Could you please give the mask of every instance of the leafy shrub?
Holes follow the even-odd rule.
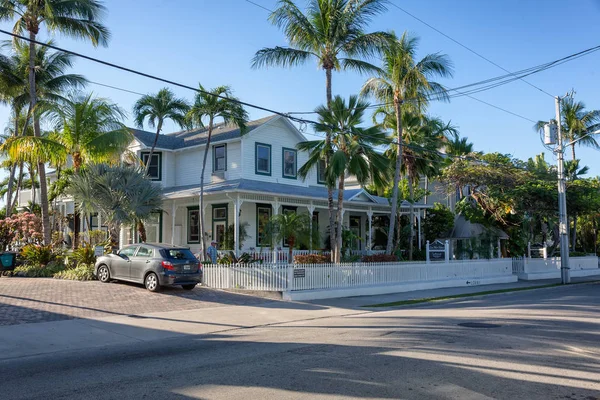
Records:
[[[41,221],[40,217],[32,213],[22,212],[0,220],[0,246],[3,246],[0,250],[4,250],[8,246],[20,246],[26,244],[32,244],[41,243],[43,238],[42,231]]]
[[[299,264],[322,264],[331,262],[330,256],[321,254],[308,254],[306,255],[296,255],[294,258],[294,263]]]
[[[54,278],[59,279],[71,280],[86,281],[92,280],[96,279],[93,273],[94,269],[94,265],[80,264],[75,268],[69,269],[58,272],[53,275]]]
[[[250,254],[246,253],[241,254],[239,257],[236,257],[234,252],[230,252],[225,254],[217,259],[217,264],[251,264],[257,262],[257,260],[253,258]]]
[[[398,261],[398,257],[395,255],[380,254],[376,254],[374,255],[367,255],[362,257],[362,262],[374,263],[389,262],[394,262]]]
[[[80,247],[73,251],[69,259],[75,262],[75,266],[84,265],[92,265],[95,263],[96,259],[94,246],[89,243],[84,242]]]
[[[26,277],[51,277],[65,269],[64,264],[57,262],[51,262],[44,266],[38,264],[36,265],[26,265],[20,266],[15,268],[14,275]]]
[[[21,249],[21,256],[24,260],[26,264],[31,265],[44,267],[45,266],[52,261],[56,259],[56,255],[53,251],[52,246],[45,246],[32,244],[28,244]]]

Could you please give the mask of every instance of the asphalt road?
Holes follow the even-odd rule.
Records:
[[[587,284],[470,299],[449,303],[391,310],[359,311],[349,316],[312,319],[251,329],[233,329],[220,333],[96,349],[0,361],[0,399],[262,399],[392,399],[574,399],[581,400],[600,399],[600,284]],[[485,323],[499,326],[484,328],[462,327],[459,323]]]

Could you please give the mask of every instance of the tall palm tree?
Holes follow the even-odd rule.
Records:
[[[185,99],[175,97],[175,95],[169,88],[163,88],[157,94],[145,95],[136,102],[133,108],[134,117],[136,126],[142,129],[146,119],[150,128],[156,128],[156,135],[152,147],[151,147],[145,168],[146,174],[148,173],[153,154],[161,131],[165,120],[170,119],[183,128],[186,122],[185,118],[186,114],[189,110],[189,105]]]
[[[283,31],[289,43],[288,47],[263,48],[256,53],[252,61],[252,67],[257,68],[274,66],[291,67],[303,64],[310,60],[316,60],[319,68],[325,71],[326,81],[326,99],[328,107],[332,100],[332,71],[353,70],[363,73],[376,73],[379,69],[365,60],[380,53],[389,43],[393,36],[385,32],[364,33],[371,18],[386,11],[387,0],[308,0],[306,14],[302,12],[292,0],[279,0],[277,9],[269,16],[269,20]],[[328,202],[330,225],[334,227],[334,212],[333,187],[328,185]],[[330,154],[326,153],[322,156],[328,166]],[[332,234],[330,243],[333,250],[334,239]],[[327,135],[327,141],[332,139]]]
[[[463,156],[472,153],[474,150],[474,144],[471,142],[469,142],[467,137],[456,137],[448,141],[445,145],[445,151],[447,155],[454,156]]]
[[[571,143],[572,161],[577,160],[575,146],[581,145],[598,149],[600,147],[593,133],[600,129],[600,110],[586,110],[585,104],[580,101],[575,101],[574,96],[571,95],[561,99],[561,122],[563,139]],[[538,121],[534,126],[534,130],[541,131],[549,121]]]
[[[452,77],[452,65],[447,55],[436,53],[427,55],[419,61],[415,60],[419,39],[406,32],[384,51],[382,71],[365,83],[361,94],[374,96],[378,100],[389,105],[396,116],[396,127],[397,153],[391,202],[392,212],[386,249],[386,253],[391,254],[393,247],[393,237],[397,208],[402,161],[402,145],[403,141],[402,126],[402,111],[405,100],[409,100],[408,108],[422,113],[427,105],[431,96],[441,100],[448,100],[448,95],[442,85],[432,80],[435,77]]]
[[[331,154],[330,164],[325,168],[326,182],[331,183],[337,181],[338,191],[336,225],[331,225],[332,232],[331,236],[335,236],[335,246],[331,249],[334,254],[333,261],[339,263],[341,259],[343,216],[343,206],[346,174],[354,175],[359,184],[364,185],[371,183],[381,186],[385,180],[389,165],[386,157],[375,149],[379,146],[390,144],[385,132],[376,126],[365,128],[360,126],[363,122],[365,112],[370,104],[352,95],[347,102],[340,96],[336,96],[328,106],[319,106],[315,111],[318,115],[318,122],[315,126],[315,131],[331,137],[330,141],[321,140],[302,142],[297,145],[297,149],[309,152],[308,161],[297,171],[301,177],[305,178],[309,173],[322,159],[324,154]]]
[[[141,168],[124,165],[91,164],[79,174],[73,177],[69,191],[74,197],[77,202],[79,211],[85,214],[92,212],[100,212],[108,225],[112,243],[116,246],[119,240],[119,229],[121,225],[132,225],[140,220],[144,221],[150,218],[151,214],[162,208],[162,190],[160,186],[154,184],[146,177],[145,172]]]
[[[27,32],[29,37],[29,72],[28,77],[30,110],[33,114],[34,122],[34,133],[35,137],[41,137],[39,118],[35,114],[38,97],[36,82],[36,50],[35,41],[43,24],[51,32],[59,32],[77,38],[90,40],[95,47],[100,44],[106,45],[110,34],[107,28],[100,23],[105,8],[100,0],[3,0],[0,3],[0,21],[14,20],[13,33],[21,35]],[[40,181],[40,200],[42,212],[42,225],[45,245],[51,242],[51,229],[49,215],[47,185],[44,165],[41,161],[38,165],[38,170]]]
[[[84,164],[95,162],[112,162],[119,161],[120,157],[132,140],[132,135],[122,122],[125,114],[120,108],[106,99],[93,97],[92,93],[84,96],[76,95],[57,104],[40,103],[38,108],[55,130],[44,134],[40,137],[30,136],[11,137],[4,143],[4,148],[13,160],[21,162],[33,159],[40,160],[44,163],[48,162],[59,168],[64,168],[69,157],[72,161],[72,165],[76,176]],[[78,220],[76,212],[73,246],[78,247]]]
[[[220,86],[208,91],[201,84],[199,85],[200,91],[196,95],[194,103],[188,112],[186,117],[190,124],[206,130],[207,135],[200,178],[200,198],[199,203],[201,247],[201,255],[205,258],[206,246],[204,234],[205,230],[204,211],[204,181],[206,164],[209,152],[214,127],[217,120],[221,120],[226,124],[237,126],[243,135],[246,130],[246,124],[248,120],[248,113],[233,95],[230,87],[226,86]]]
[[[414,228],[414,205],[415,199],[414,188],[422,176],[432,177],[438,174],[443,160],[439,149],[447,143],[454,139],[457,132],[456,128],[449,123],[444,123],[439,119],[421,115],[415,111],[404,110],[402,115],[403,137],[402,156],[403,160],[401,172],[407,177],[409,193],[409,215],[410,227],[409,250],[409,259],[412,261],[415,235]],[[396,131],[396,114],[383,106],[375,112],[375,117],[383,116],[382,125]],[[395,164],[397,160],[397,147],[392,146],[384,154]]]

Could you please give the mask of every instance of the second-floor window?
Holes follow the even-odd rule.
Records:
[[[265,175],[271,175],[271,145],[259,143],[256,143],[255,152],[255,170],[256,174]]]
[[[226,171],[227,164],[226,153],[227,148],[225,143],[221,145],[213,146],[213,172]]]
[[[150,165],[148,169],[148,177],[152,180],[162,180],[162,152],[154,152],[152,155],[152,160],[150,160]],[[141,152],[141,159],[144,165],[147,165],[149,161],[148,160],[150,153],[148,152]]]
[[[317,165],[317,183],[320,184],[325,184],[325,171],[326,167],[325,160],[320,160]]]
[[[283,177],[286,178],[296,179],[297,175],[297,154],[296,150],[287,148],[283,148],[283,153],[282,157],[283,161]]]

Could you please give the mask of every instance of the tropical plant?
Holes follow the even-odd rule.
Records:
[[[575,181],[580,179],[589,172],[589,167],[585,166],[580,168],[579,160],[574,160],[566,161],[564,164],[564,170],[565,176],[568,181]],[[574,251],[576,247],[577,239],[577,226],[578,216],[576,212],[572,212],[573,228],[571,234],[571,242],[572,250]]]
[[[54,273],[52,278],[59,279],[85,281],[95,280],[96,278],[94,274],[94,264],[81,264],[73,268],[60,271]]]
[[[138,128],[143,129],[144,123],[147,119],[148,125],[152,128],[156,128],[156,134],[146,162],[145,172],[148,173],[153,154],[161,131],[164,123],[169,118],[182,128],[186,125],[185,115],[189,110],[189,106],[186,100],[181,98],[177,98],[171,90],[167,88],[163,88],[158,93],[150,95],[145,95],[136,102],[133,108],[135,123]]]
[[[138,167],[123,165],[112,166],[105,164],[91,164],[79,174],[74,176],[69,191],[75,198],[79,211],[86,215],[95,212],[101,213],[109,228],[111,241],[115,246],[119,241],[118,230],[122,224],[135,226],[139,221],[145,221],[150,218],[151,214],[162,208],[162,189],[147,179],[143,170]]]
[[[244,108],[233,95],[231,89],[227,86],[221,86],[207,91],[200,83],[199,87],[200,91],[196,95],[194,103],[188,112],[187,117],[189,123],[206,131],[206,141],[205,145],[200,178],[200,192],[199,209],[204,210],[204,182],[205,172],[208,155],[211,149],[210,147],[213,131],[217,120],[222,120],[224,124],[236,126],[240,129],[241,134],[244,134],[247,128],[248,114]],[[202,257],[206,257],[206,244],[204,235],[201,235],[200,243],[201,247],[200,251]],[[200,211],[200,232],[205,232],[205,226],[204,213]]]
[[[561,99],[560,105],[561,111],[561,127],[563,138],[569,141],[568,146],[571,146],[572,160],[577,160],[575,146],[578,144],[598,149],[600,146],[594,136],[600,129],[600,110],[586,110],[585,104],[580,101],[575,101],[574,94]],[[534,126],[535,131],[541,131],[549,121],[538,121]],[[555,123],[557,121],[551,120]]]
[[[391,215],[395,216],[397,211],[398,197],[398,190],[401,173],[403,152],[403,142],[402,121],[403,105],[408,101],[408,108],[418,114],[422,114],[431,97],[441,100],[448,100],[448,94],[442,85],[431,79],[435,77],[447,77],[452,76],[452,67],[449,58],[445,55],[437,53],[426,55],[421,61],[416,61],[416,53],[419,39],[406,33],[385,49],[384,53],[382,70],[374,77],[369,79],[362,88],[363,95],[371,95],[388,107],[395,116],[395,125],[396,141],[395,145],[396,158],[391,205]],[[393,241],[395,225],[395,217],[390,220],[386,253],[391,255],[393,248]]]
[[[428,210],[427,215],[423,220],[423,230],[426,240],[432,242],[439,238],[444,234],[450,231],[454,225],[454,213],[446,206],[439,203],[435,203],[432,209]]]
[[[343,209],[345,178],[347,174],[355,176],[359,184],[364,185],[372,183],[378,186],[382,186],[388,175],[389,164],[387,158],[376,150],[378,146],[390,144],[384,132],[377,126],[365,128],[360,126],[363,122],[364,115],[369,104],[355,96],[350,96],[347,103],[341,96],[335,96],[329,107],[321,106],[315,110],[318,115],[318,122],[315,126],[315,131],[323,134],[331,139],[302,142],[297,145],[298,149],[310,153],[307,161],[297,172],[304,179],[314,167],[323,159],[325,154],[331,154],[330,164],[325,167],[325,179],[332,186],[337,181],[338,185],[337,214],[335,228],[330,236],[335,236],[334,246],[332,250],[334,262],[340,262],[342,243]]]
[[[227,249],[235,249],[235,224],[230,224],[227,228],[225,232],[225,236],[223,242],[218,244],[220,248]],[[245,241],[248,237],[248,232],[249,222],[244,222],[239,224],[239,228],[238,239],[239,237],[238,249],[241,250]]]
[[[28,244],[21,249],[21,256],[24,260],[26,264],[32,265],[36,265],[45,266],[52,261],[56,259],[56,255],[53,251],[52,247],[48,246],[33,244]]]
[[[471,142],[469,142],[467,137],[458,137],[458,136],[448,141],[445,145],[445,151],[447,155],[454,156],[464,156],[474,152],[474,144]]]
[[[292,263],[293,257],[293,250],[300,246],[309,246],[318,244],[318,231],[312,228],[312,219],[309,214],[292,212],[285,212],[281,214],[273,215],[269,220],[265,227],[265,236],[273,248],[280,241],[286,241],[288,249],[288,260]]]
[[[276,66],[289,67],[301,65],[312,59],[317,61],[318,67],[326,72],[326,103],[328,107],[332,101],[332,71],[353,70],[362,73],[370,73],[379,72],[378,68],[365,60],[381,53],[393,38],[391,34],[384,32],[365,33],[366,28],[372,17],[386,11],[385,0],[309,0],[306,13],[302,12],[292,0],[280,0],[277,8],[269,17],[270,21],[283,31],[289,43],[288,47],[263,48],[256,53],[252,61],[253,68]],[[334,216],[333,183],[328,185],[329,226],[334,226]],[[329,163],[330,153],[325,153],[323,157],[326,167]],[[330,245],[333,250],[335,239],[332,235]],[[328,148],[331,137],[327,136]]]
[[[15,20],[13,32],[20,35],[27,32],[29,37],[29,96],[30,110],[33,114],[34,124],[34,137],[41,137],[39,118],[35,115],[38,96],[36,81],[36,50],[35,41],[42,25],[45,25],[50,32],[59,32],[76,38],[89,39],[95,47],[99,44],[106,45],[109,37],[109,30],[100,23],[105,8],[99,0],[75,0],[71,1],[55,0],[3,0],[0,4],[0,21]],[[49,215],[45,166],[43,162],[38,163],[38,172],[40,180],[40,199],[42,210],[42,221],[44,241],[48,245],[51,241],[51,229]]]
[[[35,80],[37,95],[37,104],[44,105],[61,103],[65,100],[64,93],[75,89],[83,88],[88,81],[80,75],[64,73],[67,69],[73,66],[74,56],[63,52],[53,51],[49,48],[42,45],[35,45],[34,62],[36,67]],[[31,124],[31,104],[28,111],[24,110],[30,102],[29,75],[30,71],[31,50],[30,46],[20,41],[15,41],[12,45],[9,60],[10,70],[2,72],[10,77],[10,86],[6,96],[6,100],[12,108],[12,114],[10,124],[6,131],[7,137],[35,136],[35,124]],[[12,192],[14,173],[18,164],[20,169],[19,178],[22,177],[22,164],[9,159],[11,163],[11,168],[9,174],[9,191]],[[36,170],[39,161],[32,157],[29,163],[31,172]],[[14,203],[7,203],[9,214],[11,214]],[[39,110],[36,110],[35,119],[39,122]],[[16,192],[20,190],[20,178],[17,182]],[[54,44],[50,40],[47,44]]]

